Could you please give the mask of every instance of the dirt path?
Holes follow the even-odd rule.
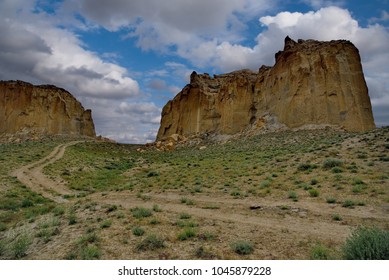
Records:
[[[64,195],[68,195],[72,193],[64,184],[63,182],[53,180],[44,175],[42,171],[45,166],[49,165],[62,158],[64,154],[67,147],[74,145],[82,141],[74,141],[65,144],[61,144],[54,148],[54,150],[47,156],[37,161],[24,166],[12,172],[10,175],[15,177],[21,182],[35,192],[40,194],[45,197],[59,203],[67,202],[67,200],[63,198]]]

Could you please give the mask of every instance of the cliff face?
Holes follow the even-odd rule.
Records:
[[[54,135],[59,134],[95,137],[95,129],[91,114],[91,110],[84,110],[80,102],[75,99],[71,94],[63,89],[48,85],[40,86],[34,86],[31,84],[19,81],[0,81],[0,134],[11,134],[25,131],[45,135]]]
[[[342,40],[326,42],[321,42],[310,40],[296,42],[287,37],[285,41],[284,50],[277,53],[275,57],[276,61],[273,67],[262,66],[257,73],[247,70],[243,70],[221,75],[216,75],[212,78],[207,74],[199,75],[193,71],[190,83],[172,100],[167,103],[163,109],[160,129],[157,136],[157,140],[161,140],[173,134],[188,136],[199,133],[235,134],[248,129],[259,129],[271,126],[276,127],[296,128],[308,125],[327,125],[338,126],[350,131],[365,131],[375,127],[368,91],[363,73],[358,50],[351,42]]]

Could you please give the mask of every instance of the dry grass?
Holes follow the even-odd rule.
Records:
[[[65,183],[72,192],[63,203],[57,204],[30,190],[8,175],[13,169],[38,160],[49,153],[60,141],[49,141],[42,143],[0,144],[1,185],[0,212],[0,239],[10,241],[0,244],[0,259],[14,258],[12,242],[27,232],[30,239],[27,247],[18,257],[28,259],[196,259],[310,259],[314,253],[316,258],[338,258],[340,250],[353,228],[362,225],[389,229],[389,160],[389,128],[383,128],[363,134],[340,133],[328,130],[274,133],[230,142],[223,145],[208,145],[206,149],[189,147],[170,152],[146,151],[142,153],[135,151],[140,146],[87,142],[68,147],[63,158],[44,168],[46,176]]]

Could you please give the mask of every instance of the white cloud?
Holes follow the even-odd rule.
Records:
[[[34,82],[52,83],[72,91],[82,96],[92,96],[102,98],[120,98],[132,96],[139,94],[139,87],[137,82],[129,76],[126,69],[116,64],[105,61],[96,54],[85,49],[84,45],[73,32],[57,27],[54,19],[49,15],[43,12],[37,13],[32,12],[34,5],[34,1],[29,1],[29,5],[24,6],[24,1],[7,1],[0,4],[0,30],[2,34],[0,38],[0,79],[21,79]]]
[[[377,24],[361,27],[348,10],[337,7],[327,7],[314,12],[301,13],[281,12],[274,16],[265,16],[260,18],[260,23],[267,29],[257,35],[255,47],[249,47],[239,44],[232,44],[226,41],[220,43],[215,40],[205,42],[189,50],[181,55],[199,66],[209,65],[223,72],[244,68],[258,69],[261,64],[274,65],[274,54],[283,47],[284,38],[288,35],[293,38],[327,40],[346,39],[354,43],[358,48],[361,54],[363,67],[373,105],[373,112],[378,103],[383,104],[389,104],[389,54],[387,50],[389,43],[389,31],[381,25]],[[377,113],[377,123],[383,122]]]

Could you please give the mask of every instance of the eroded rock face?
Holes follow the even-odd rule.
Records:
[[[56,135],[60,134],[67,135],[95,137],[95,129],[91,114],[91,110],[85,110],[80,103],[68,92],[63,89],[48,85],[37,86],[21,81],[0,81],[0,134],[10,134],[23,132],[46,135]]]
[[[207,74],[192,73],[190,83],[172,100],[167,103],[163,109],[160,128],[156,140],[163,140],[173,134],[188,136],[198,133],[211,133],[232,135],[249,130],[258,130],[268,128],[296,128],[306,126],[327,125],[340,127],[348,131],[365,131],[375,127],[370,100],[361,64],[358,50],[351,42],[343,40],[324,42],[309,40],[299,40],[295,42],[287,36],[283,51],[278,52],[275,56],[276,61],[273,67],[262,66],[257,73],[247,70],[236,71],[228,74],[216,75],[212,78]]]

